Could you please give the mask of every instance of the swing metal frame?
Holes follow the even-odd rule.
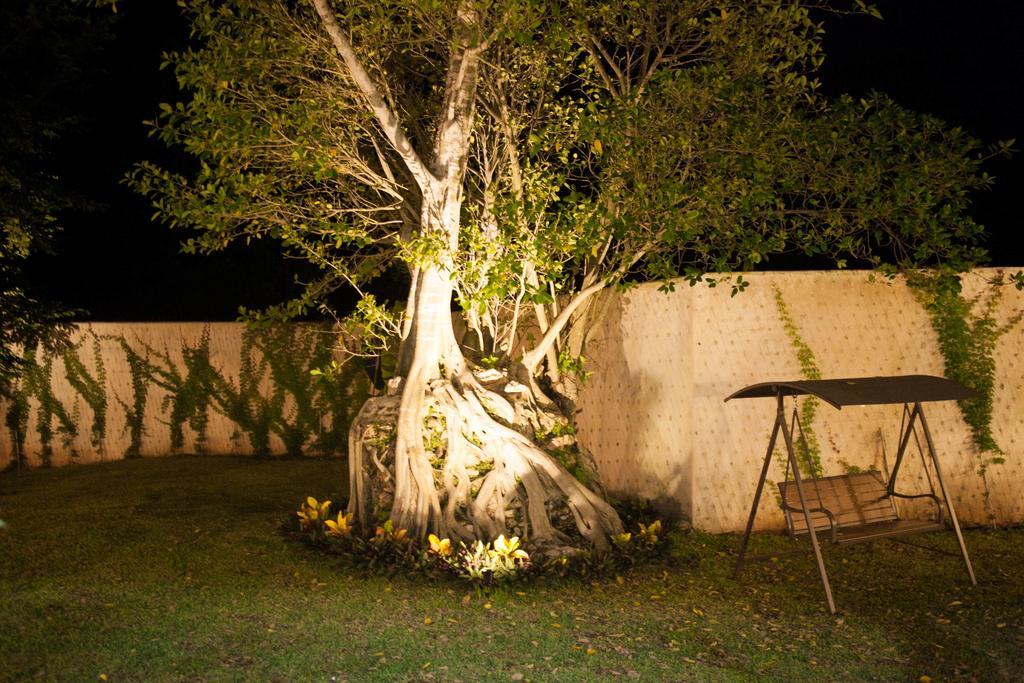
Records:
[[[744,388],[724,399],[775,397],[777,410],[746,527],[740,542],[733,578],[738,580],[745,563],[759,558],[746,558],[746,551],[780,432],[786,449],[787,465],[786,481],[780,484],[781,501],[791,536],[806,535],[814,555],[829,612],[835,614],[836,608],[818,534],[828,530],[832,544],[838,545],[883,539],[896,540],[901,536],[944,528],[942,508],[926,464],[925,469],[932,494],[904,494],[896,491],[897,478],[912,435],[925,464],[925,449],[932,465],[950,525],[955,534],[966,572],[972,585],[977,582],[956,513],[948,492],[922,403],[932,401],[969,399],[977,396],[976,392],[952,380],[926,375],[899,376],[758,383]],[[884,491],[878,486],[870,503],[883,508],[889,503],[892,515],[873,520],[856,501],[856,495],[842,497],[821,491],[820,482],[848,484],[852,474],[819,479],[813,471],[809,472],[813,491],[809,491],[794,448],[794,437],[798,436],[805,450],[808,446],[798,417],[795,396],[813,395],[841,410],[844,406],[894,404],[903,404],[897,455]],[[892,500],[894,498],[930,498],[936,503],[937,519],[933,522],[900,520]],[[794,396],[793,421],[787,425],[785,403],[786,396]],[[799,506],[789,504],[788,486],[795,488]],[[916,428],[920,424],[927,448],[922,447]],[[862,493],[875,488],[870,482],[864,487],[861,473]],[[801,531],[795,530],[794,519],[806,524]],[[826,505],[841,506],[845,509],[829,509]]]

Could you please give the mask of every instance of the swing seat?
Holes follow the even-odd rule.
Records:
[[[795,480],[779,483],[780,498],[790,535],[807,537],[814,554],[829,611],[835,615],[836,609],[818,538],[820,533],[828,531],[834,544],[849,544],[943,529],[943,508],[947,511],[971,585],[977,582],[953,505],[943,479],[933,440],[921,405],[923,401],[963,400],[978,397],[977,392],[945,378],[921,375],[770,382],[750,385],[725,399],[772,397],[776,400],[776,415],[733,573],[737,579],[743,568],[748,544],[778,437],[783,436],[788,465]],[[786,421],[785,398],[812,394],[839,409],[848,406],[903,404],[898,447],[888,487],[878,472],[860,472],[821,478],[803,479],[794,447],[794,427],[804,448],[807,444],[795,404],[791,427]],[[928,475],[931,494],[904,494],[896,492],[895,483],[910,440],[913,435],[927,472],[927,463],[917,430],[918,423],[923,432],[928,456],[942,497],[940,501]],[[935,521],[906,521],[899,519],[895,498],[930,498],[936,506]]]
[[[816,533],[827,532],[836,546],[867,542],[906,535],[941,530],[945,528],[942,518],[942,508],[937,497],[931,494],[909,495],[890,493],[879,472],[869,471],[802,480],[806,502],[811,513],[812,524]],[[805,535],[809,532],[795,481],[778,482],[781,506],[784,512],[788,531],[792,537]],[[936,506],[936,520],[900,520],[894,498],[931,498]]]

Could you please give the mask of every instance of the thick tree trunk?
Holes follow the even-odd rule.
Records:
[[[547,397],[534,395],[536,384],[530,380],[527,386],[508,377],[482,382],[472,371],[455,341],[451,313],[452,285],[444,266],[422,266],[409,297],[410,323],[404,344],[412,348],[409,368],[395,394],[368,400],[354,421],[350,436],[350,510],[366,526],[388,515],[396,526],[421,539],[430,533],[465,540],[492,539],[501,534],[515,534],[552,553],[563,553],[586,543],[605,550],[610,535],[622,532],[615,509],[581,483],[557,459],[534,442],[537,433],[547,431],[559,418]],[[433,214],[452,217],[447,210]]]

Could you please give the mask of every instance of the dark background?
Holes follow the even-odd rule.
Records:
[[[149,159],[176,162],[159,142],[149,139],[142,121],[155,115],[158,102],[178,99],[172,73],[158,70],[162,51],[183,49],[189,32],[173,0],[141,0],[120,4],[113,39],[100,58],[99,75],[80,104],[86,123],[62,141],[59,156],[64,180],[102,205],[89,213],[74,212],[61,216],[65,227],[51,254],[34,257],[28,267],[29,280],[40,295],[86,311],[82,320],[232,320],[240,306],[258,308],[283,301],[299,291],[294,280],[309,277],[308,266],[282,258],[271,243],[235,247],[217,255],[203,256],[180,254],[179,243],[184,235],[151,222],[149,206],[120,182],[135,161]],[[859,95],[871,90],[883,91],[905,106],[937,116],[988,143],[1011,138],[1024,141],[1024,0],[875,0],[885,21],[858,16],[826,16],[825,63],[820,75],[825,93]],[[998,179],[993,190],[976,196],[974,216],[989,229],[992,265],[1024,266],[1024,248],[1016,243],[1017,206],[1024,191],[1024,161],[1018,157],[991,162],[987,171]]]

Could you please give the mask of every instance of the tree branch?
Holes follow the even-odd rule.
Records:
[[[552,322],[542,338],[534,348],[523,355],[522,363],[528,372],[532,376],[539,362],[543,359],[558,337],[568,324],[576,310],[592,296],[617,280],[625,276],[629,269],[644,257],[648,251],[646,247],[636,251],[628,261],[624,262],[613,272],[594,283],[581,289]]]
[[[345,63],[354,82],[366,99],[367,104],[390,143],[403,160],[423,192],[427,191],[435,179],[416,152],[411,142],[403,131],[397,116],[387,105],[380,91],[364,68],[347,37],[338,23],[326,0],[311,0],[338,53]]]
[[[528,373],[532,376],[541,360],[546,356],[549,349],[553,347],[555,340],[568,323],[573,313],[594,294],[608,286],[608,281],[602,279],[596,283],[579,291],[576,295],[559,314],[557,318],[551,323],[543,337],[534,348],[523,355],[522,362]]]

